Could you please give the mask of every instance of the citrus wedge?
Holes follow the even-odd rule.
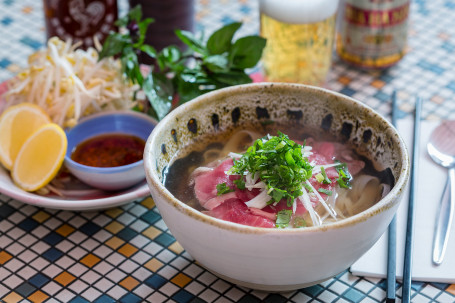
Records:
[[[67,137],[61,127],[53,123],[49,123],[44,125],[34,132],[24,143],[17,156],[11,173],[13,181],[21,188],[27,191],[35,191],[48,184],[55,176],[62,165],[67,148]]]
[[[6,169],[11,170],[14,162],[20,149],[28,137],[41,126],[51,122],[49,116],[37,105],[29,103],[23,103],[7,108],[0,116],[0,162]]]

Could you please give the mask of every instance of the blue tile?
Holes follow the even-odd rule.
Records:
[[[117,233],[117,236],[127,242],[135,237],[138,233],[130,228],[128,227],[125,228],[121,230],[121,231]]]
[[[248,5],[243,5],[240,7],[240,11],[245,14],[247,15],[251,13],[251,7]]]
[[[426,70],[427,70],[439,75],[446,71],[445,70],[445,69],[441,67],[436,64],[431,63],[424,60],[421,60],[417,65],[422,68]]]
[[[149,211],[142,215],[140,218],[150,224],[154,224],[156,222],[161,219],[161,216],[154,211],[153,210],[149,210]]]
[[[40,288],[48,282],[50,281],[50,278],[40,273],[38,273],[32,277],[27,281],[31,284],[37,287],[38,288]]]
[[[446,50],[450,53],[454,52],[455,50],[455,45],[451,43],[446,41],[447,42],[445,42],[441,45],[441,49],[442,48]]]
[[[455,81],[452,81],[450,82],[446,85],[447,88],[455,92]]]
[[[450,284],[444,283],[429,283],[433,286],[441,290],[445,290],[446,288],[450,286]]]
[[[127,294],[121,298],[120,297],[120,302],[123,303],[137,303],[142,302],[142,299],[136,295],[132,293],[129,293]]]
[[[343,88],[340,92],[341,93],[348,96],[352,96],[356,91],[348,87]]]
[[[415,290],[416,291],[420,291],[425,285],[425,283],[424,282],[412,281],[411,286],[411,288]]]
[[[5,17],[1,20],[0,21],[1,24],[5,26],[7,26],[11,24],[14,20],[11,18],[7,16]]]
[[[98,232],[101,228],[100,226],[94,223],[89,221],[80,227],[79,230],[80,231],[87,235],[87,236],[91,236]]]
[[[32,285],[27,282],[24,282],[14,289],[15,292],[19,294],[23,297],[25,298],[27,297],[37,289],[36,287]]]
[[[361,301],[365,296],[363,293],[353,288],[352,288],[348,290],[342,295],[348,301],[356,303]]]
[[[146,280],[145,279],[145,284],[155,289],[155,290],[158,289],[166,283],[167,283],[167,280],[161,276],[157,274],[155,274]]]
[[[1,219],[9,217],[11,214],[15,212],[15,209],[7,204],[2,204],[0,207],[0,222],[1,220]],[[1,62],[0,60],[0,67],[2,67]]]
[[[6,69],[9,65],[11,65],[12,62],[9,60],[5,58],[4,58],[0,60],[0,68]]]
[[[39,224],[38,222],[30,218],[26,218],[18,224],[19,227],[25,231],[30,232],[38,226]]]
[[[36,40],[29,37],[23,37],[20,41],[21,43],[30,47],[35,50],[41,49],[40,48],[44,45],[41,42]]]
[[[65,238],[63,237],[57,233],[53,231],[52,231],[41,240],[43,240],[48,244],[52,246],[54,246],[59,243]]]
[[[230,16],[226,15],[221,18],[221,22],[225,25],[238,21],[233,19]]]
[[[63,255],[63,252],[55,248],[50,248],[42,254],[42,258],[43,257],[47,260],[51,262],[55,262],[58,259]]]
[[[154,241],[165,247],[167,247],[173,243],[175,242],[175,238],[172,236],[166,233],[162,233],[162,234],[155,238]]]
[[[390,95],[387,94],[381,91],[378,91],[375,95],[374,93],[374,97],[383,102],[386,102],[390,100],[391,99]]]
[[[263,300],[264,303],[283,303],[288,302],[287,298],[279,294],[270,294],[264,299]]]
[[[14,2],[14,0],[3,0],[4,5],[9,6],[11,6]]]
[[[320,293],[324,291],[324,288],[322,286],[318,285],[315,285],[313,286],[301,289],[302,292],[314,298],[318,296]]]
[[[71,303],[90,303],[90,301],[88,301],[85,299],[81,297],[78,296],[69,301]]]
[[[256,297],[250,294],[247,294],[241,298],[238,302],[239,303],[259,303],[262,301]]]
[[[94,301],[94,303],[115,303],[116,301],[116,300],[104,294],[104,295],[101,296]]]
[[[180,303],[186,303],[191,301],[194,297],[192,294],[182,289],[172,296],[172,299],[177,302]]]

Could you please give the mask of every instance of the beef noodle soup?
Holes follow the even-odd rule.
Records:
[[[201,212],[216,218],[245,225],[269,228],[300,228],[310,226],[318,226],[346,218],[365,210],[373,205],[389,192],[394,182],[389,169],[377,169],[371,161],[357,154],[351,146],[339,142],[329,137],[323,137],[307,129],[272,124],[259,131],[257,129],[241,130],[205,145],[193,145],[191,151],[183,151],[168,169],[164,177],[164,184],[175,197]],[[290,129],[285,135],[280,129]]]

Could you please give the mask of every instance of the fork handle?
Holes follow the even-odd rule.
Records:
[[[448,176],[446,184],[443,192],[439,209],[438,217],[436,223],[433,247],[433,263],[437,265],[441,264],[443,260],[447,245],[451,228],[453,216],[455,205],[455,168],[450,168],[448,171]]]

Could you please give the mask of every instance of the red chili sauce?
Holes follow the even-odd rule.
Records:
[[[145,141],[137,136],[126,134],[111,133],[96,136],[88,139],[77,145],[71,156],[71,159],[83,165],[97,167],[113,167],[127,165],[138,161],[142,159],[145,145]]]

